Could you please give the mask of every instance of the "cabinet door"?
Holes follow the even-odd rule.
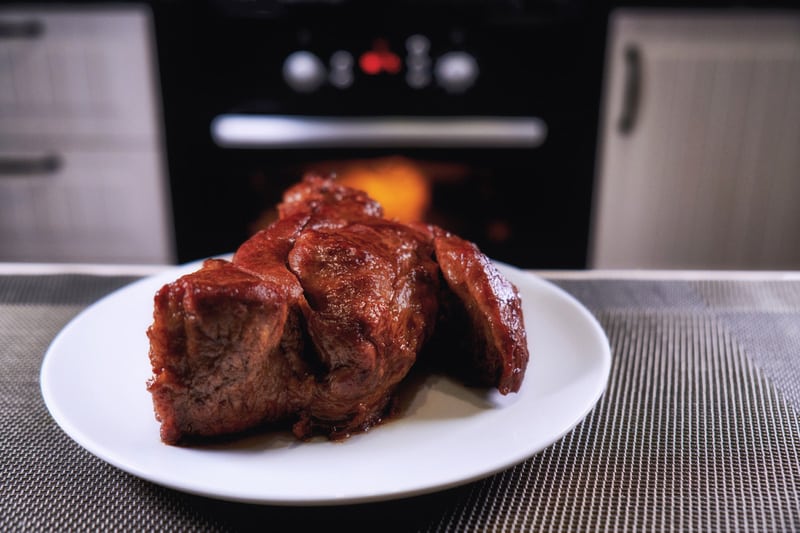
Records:
[[[151,13],[144,4],[82,5],[0,5],[0,261],[65,261],[123,263],[172,263],[174,259],[165,154],[161,136],[160,105]]]
[[[151,13],[142,5],[74,5],[34,6],[18,4],[0,8],[0,142],[27,139],[67,140],[75,148],[79,144],[97,146],[143,144],[159,133],[159,110],[155,72]]]
[[[607,64],[590,264],[594,268],[688,268],[795,269],[800,267],[800,27],[800,15],[760,11],[736,12],[678,12],[621,10],[611,16]]]
[[[171,224],[167,217],[166,195],[158,181],[142,177],[160,175],[159,161],[148,152],[123,151],[114,153],[63,151],[59,153],[17,153],[13,157],[0,154],[0,219],[0,261],[48,262],[53,261],[115,263],[167,263],[172,256],[170,235],[165,229]]]

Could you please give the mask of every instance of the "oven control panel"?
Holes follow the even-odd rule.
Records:
[[[475,57],[467,51],[455,49],[433,55],[429,38],[421,34],[414,34],[407,37],[400,47],[393,48],[386,39],[376,38],[367,49],[358,50],[338,49],[326,54],[306,49],[299,49],[288,54],[282,63],[282,76],[287,86],[297,93],[312,93],[327,85],[343,90],[353,87],[359,79],[382,76],[392,78],[412,89],[421,89],[436,86],[451,94],[465,93],[475,84],[480,74],[480,67]]]

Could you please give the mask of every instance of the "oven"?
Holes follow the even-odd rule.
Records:
[[[404,220],[426,220],[474,241],[490,258],[527,268],[582,268],[586,266],[604,38],[604,14],[587,1],[347,1],[216,0],[187,7],[176,1],[155,4],[156,24],[177,253],[181,262],[232,251],[251,234],[272,221],[283,191],[307,172],[335,173],[341,180],[366,190],[383,204],[388,216]]]

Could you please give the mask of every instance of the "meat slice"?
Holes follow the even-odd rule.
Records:
[[[397,387],[415,363],[419,352],[433,332],[438,309],[438,268],[432,259],[433,250],[428,240],[410,227],[380,219],[373,219],[334,229],[325,228],[307,229],[298,238],[289,256],[289,265],[302,284],[307,305],[304,311],[308,333],[321,363],[325,369],[308,410],[302,415],[306,425],[296,425],[295,432],[300,435],[322,430],[334,439],[363,431],[380,422],[389,409]]]
[[[311,373],[300,357],[303,341],[297,315],[291,313],[286,287],[249,274],[225,260],[212,259],[205,262],[201,269],[162,287],[155,296],[154,319],[147,333],[150,341],[150,358],[153,374],[147,388],[152,394],[156,417],[161,423],[161,438],[166,443],[175,444],[187,437],[224,435],[249,429],[264,423],[288,419],[310,397]]]
[[[415,225],[430,234],[435,250],[435,257],[445,282],[445,289],[439,298],[442,309],[437,327],[437,339],[429,351],[436,364],[472,384],[495,387],[504,395],[520,391],[529,359],[529,351],[521,301],[517,287],[501,274],[488,257],[473,243],[432,225]]]

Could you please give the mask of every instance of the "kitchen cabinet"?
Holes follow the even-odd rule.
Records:
[[[800,269],[800,41],[800,14],[790,11],[741,10],[697,11],[646,10],[639,8],[612,12],[610,19],[589,266],[596,268]]]
[[[169,197],[161,123],[160,96],[152,30],[152,15],[146,5],[41,5],[19,4],[0,7],[0,261],[45,261],[135,263],[169,263],[174,260]]]

